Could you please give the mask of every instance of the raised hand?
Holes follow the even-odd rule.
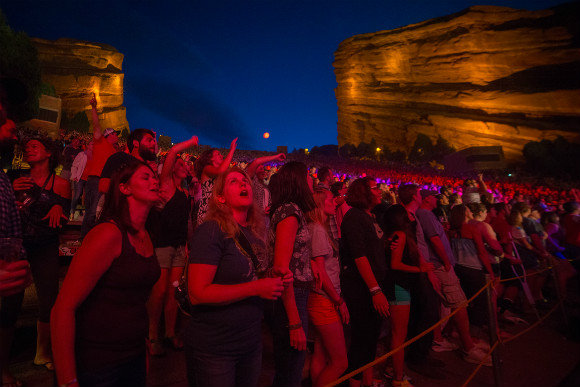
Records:
[[[89,100],[90,105],[94,108],[96,108],[97,104],[97,101],[95,93],[92,93],[92,97],[90,101]]]

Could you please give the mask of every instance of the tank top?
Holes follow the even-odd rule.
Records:
[[[122,233],[122,250],[120,256],[113,260],[112,264],[99,280],[87,298],[76,311],[76,328],[75,349],[77,368],[84,371],[93,371],[107,368],[120,364],[145,353],[148,333],[148,317],[146,304],[153,286],[160,276],[160,266],[155,256],[145,257],[137,253],[130,241],[126,230],[116,225]]]
[[[477,250],[474,242],[470,239],[459,237],[461,238],[450,238],[451,246],[457,262],[456,264],[459,265],[470,268],[482,270],[483,268],[480,260],[478,256]]]
[[[54,185],[56,177],[53,171],[49,176],[42,187],[35,184],[30,189],[25,192],[32,201],[30,205],[20,210],[22,229],[22,233],[26,243],[39,244],[43,244],[58,243],[58,236],[61,230],[60,228],[50,228],[48,219],[43,219],[48,213],[54,205],[61,205],[65,214],[71,206],[66,204],[67,200],[54,192]],[[50,188],[46,188],[48,184],[51,180]]]
[[[190,208],[190,202],[187,196],[183,191],[176,189],[174,194],[171,198],[165,205],[162,211],[156,215],[152,214],[152,218],[157,220],[153,226],[154,231],[153,235],[153,242],[155,247],[165,247],[170,246],[175,247],[184,246],[187,241],[188,220]]]
[[[395,290],[394,285],[398,285],[408,291],[410,291],[414,284],[418,281],[419,273],[405,272],[406,271],[395,270],[391,268],[391,260],[392,256],[391,245],[392,241],[389,240],[386,250],[387,262],[389,270],[387,272],[384,283],[382,287],[388,299],[395,300]],[[406,231],[406,241],[401,262],[410,266],[420,267],[420,258],[418,248],[413,236],[410,231]]]

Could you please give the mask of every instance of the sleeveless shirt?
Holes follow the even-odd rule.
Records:
[[[146,305],[151,289],[160,276],[160,266],[155,256],[145,257],[137,253],[130,241],[126,230],[116,225],[122,233],[122,251],[99,280],[87,298],[76,311],[76,328],[75,349],[77,368],[84,371],[92,371],[115,366],[145,353],[148,333],[148,317]]]

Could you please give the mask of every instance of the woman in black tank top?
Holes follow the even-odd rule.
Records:
[[[181,339],[176,336],[175,330],[178,308],[175,298],[172,294],[173,290],[172,284],[180,279],[185,265],[186,255],[186,245],[188,228],[189,206],[189,200],[185,191],[182,187],[182,182],[187,176],[187,169],[184,161],[177,154],[190,147],[199,145],[196,135],[190,140],[177,144],[171,148],[167,155],[160,177],[161,197],[166,206],[160,211],[154,210],[150,219],[153,241],[156,253],[161,269],[161,275],[154,287],[148,304],[149,324],[149,339],[151,346],[151,354],[155,356],[161,356],[165,354],[159,335],[159,324],[162,312],[164,312],[165,322],[165,336],[170,342],[174,349],[180,350],[184,348]]]
[[[56,175],[55,170],[58,164],[58,158],[60,151],[53,141],[45,137],[34,137],[27,140],[24,147],[25,151],[24,158],[31,167],[28,176],[22,176],[13,181],[13,185],[20,214],[24,244],[38,295],[39,315],[37,323],[37,347],[33,364],[43,366],[49,370],[54,370],[51,351],[50,330],[50,312],[58,295],[59,277],[59,235],[62,230],[62,222],[68,220],[68,212],[70,207],[71,191],[69,181]],[[16,318],[21,304],[18,303],[18,310],[14,310]]]
[[[160,276],[160,270],[149,235],[145,228],[145,223],[151,207],[159,200],[159,183],[155,173],[149,166],[139,161],[133,161],[113,174],[101,218],[102,222],[89,232],[71,263],[60,293],[52,312],[52,324],[53,352],[59,385],[76,386],[121,386],[146,386],[146,342],[148,326],[146,305],[151,289]]]

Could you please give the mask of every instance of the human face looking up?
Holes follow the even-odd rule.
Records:
[[[211,160],[212,164],[216,167],[219,167],[223,162],[224,158],[221,153],[217,150],[214,150],[212,156]]]
[[[159,180],[152,170],[148,166],[143,165],[136,170],[127,183],[121,185],[122,192],[129,197],[138,202],[153,205],[159,198]]]
[[[51,155],[40,141],[36,140],[31,140],[26,143],[25,148],[25,157],[26,161],[30,164],[39,163],[43,162],[49,159]]]
[[[250,182],[244,174],[235,171],[228,174],[225,179],[224,186],[222,194],[217,197],[218,201],[226,205],[234,210],[248,210],[253,201],[253,194]]]
[[[177,158],[175,164],[173,173],[175,177],[179,179],[183,179],[187,177],[188,171],[187,167],[185,163],[181,158]]]
[[[371,199],[371,204],[372,202],[371,210],[375,206],[381,203],[382,198],[382,194],[380,189],[376,182],[377,181],[369,181],[368,183],[371,190],[372,197]]]

